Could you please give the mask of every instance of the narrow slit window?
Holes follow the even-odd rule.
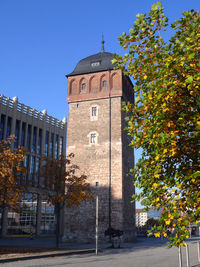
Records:
[[[91,144],[95,144],[97,140],[96,133],[92,133],[90,136],[90,142]]]
[[[97,115],[97,107],[92,107],[92,117],[96,117]]]

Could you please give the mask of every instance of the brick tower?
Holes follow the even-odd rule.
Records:
[[[70,209],[66,209],[65,214],[64,239],[68,241],[87,242],[92,242],[95,238],[95,197],[97,193],[99,197],[99,236],[100,240],[105,241],[104,232],[110,227],[124,231],[124,240],[130,241],[135,239],[135,206],[131,201],[131,197],[134,192],[134,188],[131,177],[127,176],[127,174],[134,164],[134,157],[133,150],[128,146],[129,142],[127,134],[124,130],[125,124],[124,116],[126,115],[121,112],[123,100],[133,102],[133,86],[129,78],[124,76],[120,70],[115,70],[111,62],[113,55],[104,51],[104,44],[102,40],[102,49],[100,53],[85,58],[79,62],[73,72],[67,75],[68,79],[68,96],[69,110],[68,133],[68,153],[74,152],[75,156],[74,160],[87,175],[94,194],[94,199],[89,200],[77,207]],[[98,187],[95,186],[98,181]]]

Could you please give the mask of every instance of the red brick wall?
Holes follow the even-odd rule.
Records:
[[[75,156],[74,160],[87,175],[95,196],[98,190],[99,200],[99,221],[100,239],[104,241],[104,233],[108,226],[108,205],[109,183],[109,100],[108,96],[109,92],[109,71],[69,77],[68,82],[69,122],[68,120],[68,153],[73,152]],[[121,112],[122,104],[122,96],[126,90],[122,86],[124,78],[120,70],[114,71],[110,72],[111,96],[111,190],[112,194],[111,211],[111,226],[118,229],[125,230],[125,239],[130,240],[135,239],[134,205],[129,203],[134,190],[132,182],[132,178],[126,176],[128,170],[133,164],[133,152],[128,146],[127,134],[123,130],[124,126],[124,118]],[[69,241],[81,241],[85,242],[94,240],[95,236],[95,199],[86,202],[77,207],[65,210],[65,234],[64,238]],[[98,107],[98,120],[91,120],[91,107],[95,105]],[[91,132],[96,132],[98,140],[97,144],[90,144],[89,140]],[[81,90],[81,82],[86,83],[86,89]],[[103,88],[103,81],[107,80],[107,88]],[[94,188],[97,181],[99,182],[99,189]]]

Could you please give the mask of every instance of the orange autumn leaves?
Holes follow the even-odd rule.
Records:
[[[40,177],[41,183],[45,178],[45,183],[42,187],[43,192],[50,203],[54,205],[61,204],[60,206],[65,206],[70,207],[74,205],[78,205],[87,199],[93,197],[89,183],[87,183],[87,175],[82,174],[78,166],[70,162],[75,155],[71,154],[66,158],[61,157],[58,159],[43,157],[41,160]],[[0,207],[3,209],[7,207],[14,210],[19,210],[20,197],[23,191],[29,190],[25,180],[25,174],[27,171],[24,166],[25,154],[24,148],[20,147],[13,150],[12,147],[15,140],[15,136],[11,136],[6,140],[0,141]]]
[[[11,208],[15,210],[19,208],[18,204],[19,204],[21,193],[22,195],[22,186],[19,185],[19,178],[22,177],[25,172],[25,167],[24,169],[23,162],[25,157],[23,148],[19,147],[15,152],[12,152],[11,147],[11,146],[14,141],[14,137],[12,136],[5,140],[0,141],[0,207],[3,208],[7,207]]]
[[[82,202],[88,199],[93,197],[90,187],[89,183],[87,181],[87,176],[84,174],[82,174],[78,166],[72,163],[73,156],[75,155],[71,153],[66,159],[62,157],[55,159],[51,157],[42,157],[42,165],[40,171],[40,176],[45,178],[45,182],[46,194],[49,202],[54,205],[59,204],[61,208],[65,205],[68,209],[74,205],[78,205]]]

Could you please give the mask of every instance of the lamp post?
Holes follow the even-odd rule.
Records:
[[[98,187],[99,183],[97,181],[96,184],[96,190],[97,188],[96,193],[96,255],[98,255]]]

